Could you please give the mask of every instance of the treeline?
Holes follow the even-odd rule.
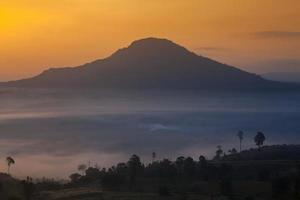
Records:
[[[70,175],[71,182],[68,186],[73,187],[91,185],[100,187],[105,190],[122,191],[149,191],[153,192],[156,191],[161,195],[170,195],[173,193],[196,193],[205,195],[218,194],[232,197],[239,193],[239,187],[238,182],[245,181],[252,184],[256,182],[263,183],[271,188],[271,192],[273,196],[282,196],[289,195],[299,199],[300,183],[300,163],[295,162],[285,165],[265,162],[266,163],[236,162],[225,162],[221,159],[207,160],[204,156],[200,156],[198,160],[188,157],[178,157],[174,162],[166,159],[155,161],[149,164],[143,164],[138,155],[132,155],[128,162],[118,164],[109,168],[89,167],[86,170],[84,165],[78,166],[81,173],[74,173]],[[248,187],[257,187],[255,184]]]
[[[42,192],[52,190],[53,192],[63,189],[75,189],[79,187],[96,188],[102,191],[135,192],[155,193],[162,196],[166,196],[183,197],[179,199],[189,199],[189,195],[210,196],[212,199],[217,196],[226,196],[231,199],[300,199],[300,160],[256,160],[238,159],[245,153],[265,154],[273,149],[277,152],[283,151],[292,154],[297,154],[298,151],[292,151],[299,149],[299,145],[277,145],[275,146],[268,146],[257,149],[245,150],[240,153],[234,153],[230,155],[226,155],[222,154],[218,157],[220,149],[217,149],[215,158],[211,160],[207,160],[204,156],[199,156],[198,160],[190,157],[179,157],[173,161],[166,159],[156,160],[156,153],[152,154],[153,161],[148,164],[142,163],[139,155],[132,155],[127,162],[122,162],[108,168],[103,168],[96,166],[92,167],[88,167],[84,164],[78,165],[78,172],[71,174],[69,183],[61,182],[50,179],[41,179],[35,181],[28,177],[24,181],[12,180],[11,181],[19,191],[18,195],[14,195],[14,199],[44,199],[39,197]],[[10,196],[7,192],[14,187],[3,182],[0,186],[0,199]],[[236,159],[227,159],[231,156],[235,156]],[[10,177],[6,173],[6,177]],[[9,186],[9,190],[5,189]]]

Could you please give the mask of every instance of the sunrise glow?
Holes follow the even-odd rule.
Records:
[[[145,1],[131,0],[127,1],[121,0],[45,0],[41,1],[35,0],[5,0],[0,2],[0,67],[1,71],[0,80],[9,80],[32,76],[50,67],[57,66],[74,66],[100,58],[106,57],[119,48],[127,45],[134,40],[150,36],[167,38],[185,46],[196,53],[208,56],[224,62],[236,65],[249,71],[258,72],[273,71],[284,69],[273,69],[267,62],[275,60],[293,60],[300,56],[300,4],[298,0],[267,0],[263,1],[257,0],[246,0],[242,1],[232,0],[225,1],[197,0],[182,1],[178,0],[163,0]],[[259,63],[267,63],[265,66],[260,66]]]

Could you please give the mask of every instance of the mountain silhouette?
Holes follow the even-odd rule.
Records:
[[[55,88],[84,88],[129,89],[231,89],[257,89],[278,87],[282,87],[282,84],[266,80],[255,74],[249,73],[236,68],[210,59],[196,54],[179,45],[178,45],[167,39],[147,38],[135,41],[126,48],[120,49],[107,58],[94,61],[77,67],[59,68],[51,68],[32,78],[2,83],[1,85],[16,87]]]

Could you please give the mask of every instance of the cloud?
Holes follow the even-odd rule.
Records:
[[[161,124],[151,124],[150,127],[150,131],[152,132],[164,130],[176,130],[176,131],[180,129],[175,126],[168,126]]]
[[[213,46],[202,46],[204,47],[200,47],[196,48],[196,51],[223,51],[227,49],[225,48]]]
[[[251,35],[253,35],[259,38],[300,38],[300,31],[259,31],[261,32],[256,32]]]

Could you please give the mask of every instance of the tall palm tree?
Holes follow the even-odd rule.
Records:
[[[12,164],[15,164],[15,162],[13,158],[9,156],[9,157],[6,158],[6,160],[8,167],[8,171],[7,171],[9,175],[10,171],[10,168]]]
[[[242,143],[244,132],[243,131],[239,131],[237,135],[239,139],[240,143],[240,153],[242,149]]]

